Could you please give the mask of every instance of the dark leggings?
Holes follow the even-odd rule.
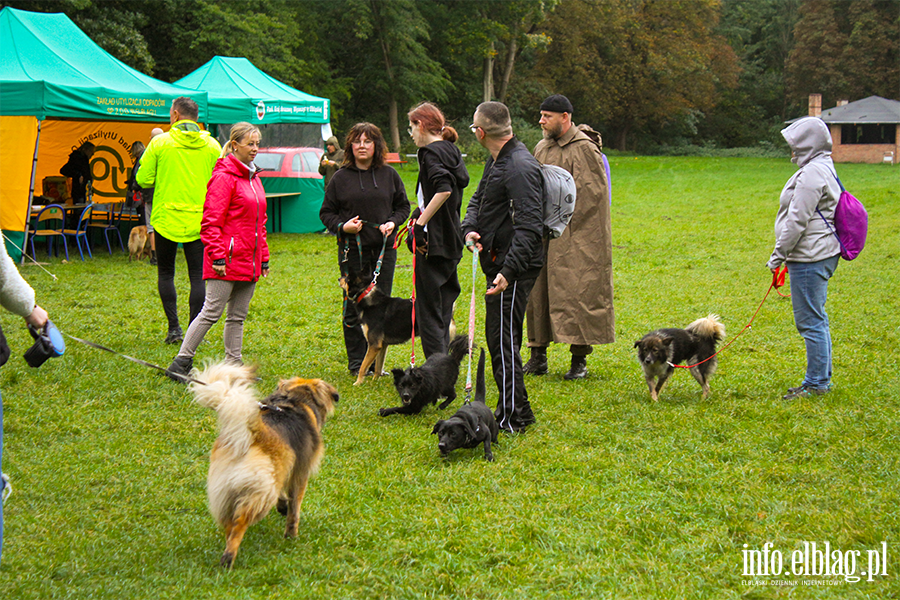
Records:
[[[169,330],[179,327],[179,321],[177,307],[177,295],[174,279],[178,242],[167,239],[156,230],[156,243],[158,266],[158,291],[168,323]],[[200,313],[205,299],[205,287],[202,274],[204,245],[200,239],[182,243],[187,266],[190,283],[190,290],[189,301],[191,322]]]

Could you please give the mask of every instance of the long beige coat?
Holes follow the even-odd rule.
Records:
[[[547,259],[529,298],[526,311],[528,347],[547,346],[551,341],[564,344],[591,345],[613,343],[615,339],[614,322],[610,205],[607,177],[599,147],[586,135],[573,125],[559,140],[544,139],[537,144],[534,154],[541,163],[561,166],[572,174],[576,184],[577,194],[575,211],[569,225],[558,239],[546,241]]]

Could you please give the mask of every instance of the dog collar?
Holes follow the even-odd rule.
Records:
[[[355,302],[359,303],[374,290],[376,285],[374,280],[367,288],[356,297]]]

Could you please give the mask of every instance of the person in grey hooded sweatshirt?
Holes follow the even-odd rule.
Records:
[[[790,276],[791,296],[796,328],[805,341],[807,357],[806,374],[800,386],[789,388],[784,400],[825,394],[831,389],[832,367],[832,345],[828,316],[825,311],[828,283],[837,266],[840,254],[840,245],[833,232],[835,210],[841,193],[831,156],[832,139],[827,125],[818,117],[805,117],[781,131],[792,151],[792,160],[799,168],[786,184],[781,194],[775,225],[776,243],[767,265],[773,273],[785,263]]]

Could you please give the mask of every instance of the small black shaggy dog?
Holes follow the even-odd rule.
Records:
[[[460,363],[467,353],[468,339],[466,335],[459,335],[450,343],[449,354],[435,354],[429,357],[421,367],[412,367],[405,369],[395,368],[391,371],[394,377],[394,385],[403,403],[400,407],[382,408],[378,412],[382,417],[394,414],[418,414],[427,404],[435,404],[440,396],[447,398],[438,408],[445,409],[456,397],[455,386],[458,378]]]
[[[474,448],[483,443],[485,460],[494,461],[490,443],[497,443],[499,428],[492,410],[485,405],[485,354],[482,348],[480,355],[477,374],[475,396],[472,402],[464,405],[451,417],[446,420],[439,420],[435,425],[431,434],[438,434],[438,448],[443,456],[458,448]]]

